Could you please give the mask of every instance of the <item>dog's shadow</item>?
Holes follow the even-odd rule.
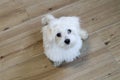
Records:
[[[74,67],[75,68],[83,65],[88,61],[88,57],[89,47],[89,43],[88,39],[86,40],[84,40],[83,43],[82,49],[80,50],[81,54],[80,57],[79,57],[74,61],[70,63],[64,63],[59,67]]]

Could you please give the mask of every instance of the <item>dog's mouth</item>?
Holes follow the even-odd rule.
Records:
[[[64,49],[67,49],[71,47],[71,44],[67,44],[66,43],[62,44],[58,44],[58,46]]]
[[[62,48],[66,49],[70,49],[70,48],[74,47],[74,44],[70,43],[71,44],[66,44],[66,42]]]

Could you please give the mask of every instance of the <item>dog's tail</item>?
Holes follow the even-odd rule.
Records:
[[[43,25],[46,25],[50,23],[50,21],[55,19],[55,17],[53,15],[49,14],[42,16],[42,21],[41,21]]]

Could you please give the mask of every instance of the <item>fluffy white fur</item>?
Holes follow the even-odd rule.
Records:
[[[72,62],[75,58],[80,56],[80,50],[82,46],[82,39],[84,40],[88,38],[88,35],[86,31],[80,28],[80,25],[79,18],[74,16],[70,17],[64,17],[56,18],[52,15],[48,14],[48,15],[43,16],[42,20],[42,24],[46,25],[42,28],[43,36],[43,42],[45,54],[50,60],[54,62],[54,66],[59,66],[62,62],[66,61],[64,62]]]

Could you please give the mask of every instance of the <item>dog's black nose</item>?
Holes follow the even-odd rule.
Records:
[[[67,44],[70,44],[70,39],[66,39],[64,42]]]

